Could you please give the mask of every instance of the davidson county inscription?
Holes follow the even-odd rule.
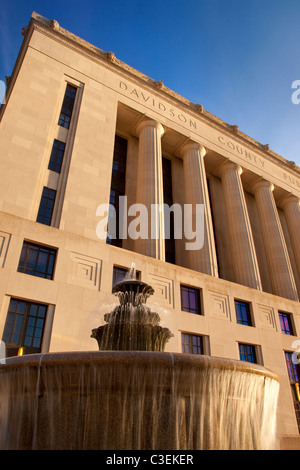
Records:
[[[240,145],[233,142],[233,141],[225,139],[223,136],[218,136],[218,140],[220,144],[233,152],[238,155],[245,160],[254,163],[256,167],[261,167],[259,168],[267,169],[265,167],[266,161],[263,159],[250,152]],[[284,182],[297,188],[300,188],[300,180],[296,177],[283,171],[282,174]]]
[[[197,128],[196,122],[179,111],[171,107],[168,107],[163,103],[157,99],[150,95],[138,89],[128,85],[124,81],[120,81],[119,86],[120,89],[127,92],[128,95],[147,105],[157,109],[162,112],[167,114],[171,119],[176,120],[180,123],[194,130],[198,129]]]
[[[119,82],[119,88],[123,93],[139,102],[144,104],[148,107],[151,107],[163,113],[171,119],[177,122],[185,127],[194,131],[198,131],[197,122],[174,107],[168,106],[152,95],[121,80]],[[217,138],[219,145],[234,153],[245,161],[251,162],[253,164],[258,168],[267,170],[268,162],[264,159],[252,153],[244,147],[239,144],[227,139],[223,136],[219,135]],[[297,188],[300,188],[300,179],[291,175],[283,170],[282,175],[282,181]]]
[[[223,136],[219,136],[218,139],[219,143],[226,147],[230,150],[233,151],[240,156],[243,157],[249,161],[253,162],[257,166],[259,166],[263,168],[265,167],[265,161],[259,157],[251,153],[243,147],[240,145],[235,143],[230,140],[226,140]]]

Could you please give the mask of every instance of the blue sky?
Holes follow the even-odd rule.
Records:
[[[300,104],[292,103],[292,83],[300,78],[300,0],[154,0],[150,1],[136,0],[84,0],[73,0],[69,2],[37,0],[0,0],[0,80],[10,75],[22,41],[21,30],[29,21],[33,10],[50,19],[56,19],[60,25],[105,51],[113,51],[118,58],[155,80],[162,80],[166,86],[190,100],[203,105],[205,109],[229,123],[238,125],[239,129],[263,144],[269,144],[271,149],[300,166]]]

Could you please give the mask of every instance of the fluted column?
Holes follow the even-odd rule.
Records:
[[[233,268],[236,282],[254,289],[262,290],[262,286],[257,259],[249,217],[244,193],[241,178],[242,168],[238,165],[229,161],[222,165],[220,169],[221,173],[225,206]]]
[[[204,205],[204,241],[203,246],[199,249],[187,251],[189,258],[189,267],[194,270],[213,276],[218,277],[218,268],[211,212],[204,161],[204,157],[206,152],[205,148],[201,145],[194,142],[189,142],[181,150],[181,154],[183,158],[184,176],[185,204],[190,204],[192,208],[192,226],[196,227],[196,209],[197,205]]]
[[[273,194],[274,187],[270,182],[263,180],[259,180],[253,187],[260,222],[261,230],[269,271],[273,294],[293,300],[298,300],[298,295],[286,244],[283,232]]]
[[[158,122],[150,119],[141,122],[137,128],[139,139],[138,181],[137,182],[137,203],[144,205],[147,209],[148,213],[148,237],[136,239],[137,249],[139,253],[164,261],[165,259],[164,222],[163,201],[163,178],[162,161],[161,138],[164,132],[163,126]]]
[[[283,203],[283,208],[288,229],[295,259],[295,260],[299,275],[300,277],[300,209],[299,198],[294,195],[290,195],[284,199]]]

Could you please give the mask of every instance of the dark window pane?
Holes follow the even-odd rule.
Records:
[[[28,242],[24,242],[19,265],[18,272],[45,278],[49,279],[53,279],[54,267],[54,263],[56,256],[56,250],[54,249],[38,245]],[[26,304],[23,302],[24,306]]]
[[[127,157],[127,140],[121,137],[116,135],[115,138],[115,142],[113,159],[112,170],[111,184],[110,199],[110,204],[114,205],[116,217],[116,238],[107,237],[107,243],[116,246],[122,247],[122,238],[120,237],[119,214],[120,210],[119,203],[119,197],[125,195],[126,169]]]
[[[255,363],[257,362],[256,357],[256,351],[255,346],[246,344],[239,344],[239,346],[240,360],[248,362]]]
[[[203,338],[202,336],[184,333],[181,334],[182,342],[182,351],[183,353],[192,354],[203,354]]]
[[[22,301],[15,299],[11,299],[8,311],[5,327],[4,326],[3,341],[5,342],[8,355],[15,355],[20,347],[25,347],[25,354],[41,352],[40,351],[41,344],[46,316],[47,306],[45,305]],[[39,318],[36,316],[40,309],[45,313],[44,318]]]
[[[113,286],[122,281],[123,281],[126,275],[129,270],[124,268],[116,267],[114,267],[113,270]]]
[[[124,279],[126,275],[129,271],[129,269],[115,266],[113,268],[113,274],[112,287],[113,287],[118,283],[124,280]],[[139,280],[141,276],[141,272],[140,271],[136,271],[136,279]]]
[[[47,272],[48,257],[49,255],[47,252],[41,249],[39,252],[36,266],[36,270],[42,274]]]
[[[60,173],[64,154],[65,148],[65,143],[57,140],[55,138],[53,146],[48,167],[49,171],[50,170]]]
[[[172,166],[171,168],[172,163],[169,159],[162,157],[163,177],[163,187],[164,203],[171,207],[172,207],[173,203],[172,177]],[[170,219],[168,222],[170,229],[169,237],[165,239],[165,253],[166,261],[170,263],[175,264],[175,250],[174,227],[174,215],[173,210],[170,214]]]
[[[201,314],[200,297],[200,293],[199,289],[181,285],[181,306],[182,310],[188,312],[196,314]]]
[[[291,317],[291,315],[287,313],[281,312],[279,312],[279,316],[281,329],[282,333],[289,335],[293,335],[294,334],[293,329]]]
[[[300,369],[299,364],[295,364],[297,363],[293,360],[294,354],[294,353],[289,352],[285,352],[285,355],[288,372],[290,382],[295,382],[299,383],[300,381]]]
[[[77,88],[70,85],[67,85],[61,112],[58,123],[59,125],[68,129],[70,125],[71,118],[73,110],[75,99]]]
[[[37,222],[47,225],[51,224],[52,215],[54,207],[55,199],[56,195],[56,191],[52,189],[45,187],[44,186],[37,218]]]
[[[38,305],[36,304],[32,304],[30,308],[30,315],[32,316],[36,316],[37,314],[38,309]]]
[[[252,326],[250,307],[249,303],[244,302],[235,300],[235,304],[237,320],[238,323],[250,326]]]
[[[182,287],[181,292],[182,310],[189,311],[189,292],[187,288]]]

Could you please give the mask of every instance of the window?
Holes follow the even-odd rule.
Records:
[[[200,293],[199,289],[187,286],[182,285],[180,286],[181,290],[181,308],[183,311],[201,315],[200,294]]]
[[[65,148],[65,143],[55,139],[53,145],[49,163],[48,168],[50,170],[55,172],[60,173],[64,154]]]
[[[38,353],[41,351],[41,346],[47,311],[47,305],[29,302],[12,298],[9,305],[3,336],[3,340],[6,344],[7,355],[12,356],[17,355],[18,348],[23,347],[25,354]]]
[[[298,361],[295,361],[294,353],[289,352],[285,352],[285,356],[287,367],[291,388],[296,418],[297,424],[300,433],[300,367]]]
[[[300,369],[299,364],[296,364],[296,362],[293,358],[294,353],[289,352],[285,352],[285,356],[290,382],[295,383],[300,383]]]
[[[74,105],[77,88],[68,84],[66,88],[66,90],[59,120],[58,124],[63,127],[69,129]]]
[[[164,203],[171,207],[172,207],[173,203],[172,180],[172,173],[171,162],[169,159],[162,157],[163,177],[163,191]],[[165,240],[165,256],[166,262],[170,263],[175,264],[175,250],[174,227],[174,212],[170,210],[170,218],[169,222],[170,232]]]
[[[113,276],[112,285],[113,287],[120,282],[123,281],[126,275],[129,271],[129,269],[121,267],[115,266],[113,268]],[[141,272],[140,271],[136,271],[136,280],[139,280],[141,276]]]
[[[114,234],[115,238],[109,235],[109,227],[108,230],[107,243],[115,246],[122,247],[122,238],[119,237],[120,233],[119,220],[120,207],[119,205],[120,197],[125,195],[126,164],[127,158],[127,140],[116,135],[115,138],[114,154],[113,158],[112,171],[111,185],[110,196],[110,204],[114,206],[116,219],[116,234]]]
[[[128,269],[114,266],[113,271],[113,283],[112,281],[113,287],[120,282],[123,281],[128,271]]]
[[[254,345],[247,344],[243,344],[239,343],[239,348],[240,360],[243,361],[254,363],[257,363],[256,354],[256,349]]]
[[[181,334],[182,346],[182,351],[183,353],[194,354],[204,354],[203,342],[203,338],[202,336],[184,333]]]
[[[279,312],[279,316],[281,329],[282,333],[289,335],[294,335],[294,331],[292,321],[291,315],[289,313]]]
[[[18,268],[18,272],[19,272],[39,277],[49,279],[53,279],[54,267],[56,255],[56,249],[51,248],[35,244],[28,242],[24,242],[22,250]]]
[[[252,326],[252,322],[250,308],[250,304],[246,302],[235,300],[235,306],[237,319],[237,323],[245,325]]]
[[[54,206],[56,195],[56,191],[52,189],[45,187],[44,186],[43,190],[39,209],[37,217],[37,222],[50,226],[51,223]]]

